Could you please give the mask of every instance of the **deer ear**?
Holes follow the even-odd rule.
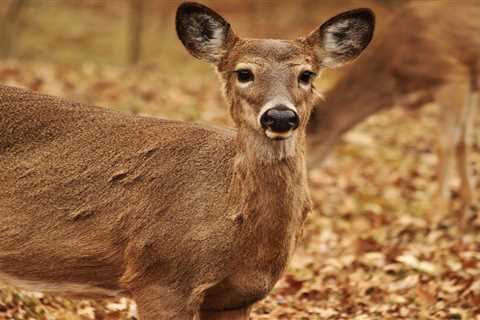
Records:
[[[218,13],[207,7],[197,3],[189,2],[185,2],[178,7],[176,15],[176,30],[179,38],[187,50],[195,57],[213,63],[218,63],[223,56],[233,45],[235,37],[229,23],[224,20]]]
[[[340,66],[350,61],[359,56],[362,51],[367,47],[373,37],[375,22],[375,16],[372,10],[363,8],[349,11],[340,14],[330,19],[309,35],[306,40],[309,45],[313,48],[318,59],[324,67],[332,68]]]

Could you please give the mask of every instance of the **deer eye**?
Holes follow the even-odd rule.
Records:
[[[254,76],[251,70],[247,69],[240,69],[236,71],[238,81],[242,83],[245,83],[250,82],[254,80]]]
[[[311,71],[305,71],[301,72],[298,78],[299,83],[305,85],[309,85],[312,81],[315,75],[315,73]]]

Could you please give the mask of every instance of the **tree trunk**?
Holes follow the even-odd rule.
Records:
[[[9,5],[5,14],[5,15],[0,22],[0,57],[7,58],[13,56],[15,52],[15,40],[18,40],[18,21],[21,13],[29,2],[29,0],[12,0]]]
[[[141,41],[143,29],[143,24],[145,9],[145,0],[130,0],[130,5],[129,38],[129,49],[128,55],[129,63],[133,65],[138,63],[140,61],[141,53]]]

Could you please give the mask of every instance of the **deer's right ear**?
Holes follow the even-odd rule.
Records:
[[[356,58],[369,44],[373,36],[375,24],[375,16],[372,10],[364,8],[360,8],[342,13],[330,19],[309,35],[306,39],[307,44],[313,48],[318,59],[323,67],[332,68],[340,66]]]
[[[190,2],[185,2],[178,7],[176,15],[176,28],[178,37],[189,52],[195,57],[213,63],[218,63],[226,52],[232,47],[235,41],[236,37],[231,29],[230,24],[223,19],[220,15],[211,9],[201,4]]]

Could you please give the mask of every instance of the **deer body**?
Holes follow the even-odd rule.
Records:
[[[447,184],[450,176],[448,168],[455,153],[462,182],[462,199],[466,208],[472,201],[471,183],[468,172],[467,156],[471,142],[468,136],[473,126],[476,101],[478,99],[480,64],[480,19],[480,6],[474,1],[458,3],[434,2],[411,3],[395,13],[384,26],[382,33],[372,45],[371,49],[354,64],[348,72],[327,95],[327,101],[318,108],[312,119],[309,129],[315,150],[312,159],[312,164],[319,163],[324,159],[343,134],[371,115],[396,105],[402,106],[408,109],[414,109],[431,102],[438,104],[441,109],[439,120],[439,175],[439,202],[448,202]]]
[[[243,153],[236,154],[238,145],[233,130],[203,127],[193,124],[129,116],[98,108],[81,106],[50,97],[1,86],[2,174],[1,209],[0,222],[2,237],[0,257],[0,279],[24,279],[23,284],[31,283],[36,290],[55,291],[70,294],[97,294],[113,295],[121,293],[151,268],[163,279],[160,283],[167,287],[184,278],[211,272],[214,276],[210,279],[192,280],[194,287],[219,282],[216,269],[222,268],[225,277],[229,270],[243,263],[245,268],[258,269],[258,274],[247,280],[253,286],[239,298],[249,302],[262,297],[269,291],[285,267],[305,213],[309,207],[303,168],[285,164],[278,167],[242,163]],[[46,274],[44,269],[53,259],[55,270]],[[260,181],[255,172],[262,172],[271,179]],[[274,205],[279,194],[285,202]],[[259,260],[265,259],[265,265],[259,269]],[[284,252],[274,251],[285,246],[289,249]],[[289,181],[276,181],[281,175]],[[257,232],[266,236],[258,240]],[[259,248],[270,248],[262,253]],[[257,241],[266,241],[263,247]],[[245,247],[245,241],[253,244]],[[232,277],[232,285],[238,280]],[[241,305],[242,301],[230,302]]]
[[[322,66],[322,61],[331,66],[353,59],[368,45],[373,33],[373,13],[364,9],[345,13],[331,19],[308,37],[293,41],[242,39],[235,35],[226,21],[211,9],[195,3],[183,3],[177,13],[177,33],[187,49],[196,57],[214,63],[221,77],[236,129],[217,128],[188,123],[127,115],[8,87],[0,87],[0,282],[24,288],[77,296],[100,297],[127,295],[136,300],[141,320],[166,319],[247,319],[251,305],[266,296],[285,270],[296,246],[306,214],[310,211],[305,165],[305,131],[311,107],[317,96],[311,86],[311,78]]]

